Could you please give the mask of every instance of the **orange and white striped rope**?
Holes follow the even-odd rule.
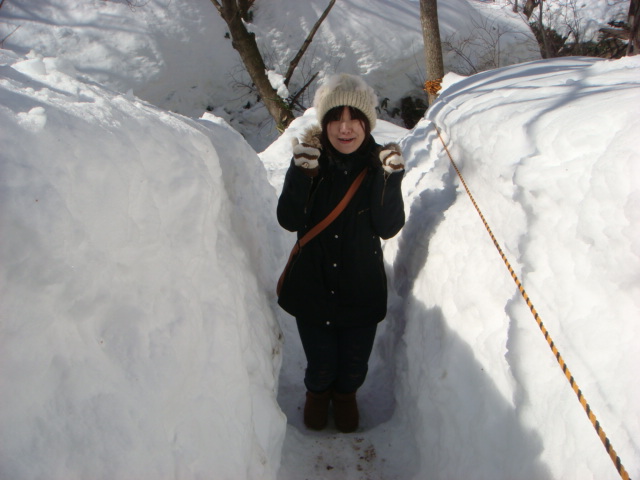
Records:
[[[439,129],[434,125],[435,129],[449,158],[451,163],[462,183],[462,184],[481,219],[493,242],[531,312],[553,353],[593,426],[622,479],[625,480],[630,480],[629,476],[616,452],[577,384],[567,365],[553,341],[531,301],[522,284],[510,264],[474,198],[440,133]]]

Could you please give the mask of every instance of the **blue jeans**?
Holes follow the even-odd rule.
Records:
[[[318,326],[296,319],[297,326],[307,361],[304,382],[307,390],[316,393],[321,393],[331,388],[336,392],[345,394],[355,392],[364,383],[368,370],[368,362],[372,350],[378,324],[364,327],[348,327]]]

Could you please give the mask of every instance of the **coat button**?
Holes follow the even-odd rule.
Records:
[[[335,239],[338,239],[339,237],[338,233],[337,235],[336,233],[334,236]]]
[[[326,324],[328,326],[332,323],[329,321],[327,321]]]
[[[333,267],[336,268],[337,267],[337,263],[333,263]]]

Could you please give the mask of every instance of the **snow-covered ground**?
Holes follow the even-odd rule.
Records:
[[[121,0],[89,0],[79,3],[74,0],[10,0],[0,10],[0,40],[9,34],[3,46],[26,56],[31,50],[41,56],[58,58],[61,70],[73,75],[78,74],[120,92],[132,91],[135,96],[167,110],[198,118],[206,108],[223,118],[244,135],[257,151],[264,150],[278,134],[266,111],[243,85],[251,84],[228,37],[228,29],[210,0],[174,0],[132,1],[143,6],[131,9]],[[320,78],[335,71],[361,74],[373,85],[390,112],[406,95],[419,95],[425,78],[423,48],[418,2],[409,0],[342,0],[336,3],[318,31],[292,79],[289,90],[295,93],[317,71]],[[476,64],[506,65],[541,58],[535,40],[525,23],[507,7],[466,0],[449,0],[440,5],[439,13],[442,37],[448,39]],[[255,2],[253,23],[248,26],[255,33],[268,67],[276,74],[283,75],[311,28],[328,4],[327,0],[271,0]],[[445,55],[447,70],[467,72],[470,65],[462,56],[451,52]],[[300,100],[308,107],[317,86],[315,81]],[[484,41],[473,49],[468,46],[469,37],[481,35]]]
[[[601,27],[607,27],[610,22],[618,22],[627,23],[630,1],[622,0],[592,1],[586,2],[579,0],[547,0],[543,6],[543,23],[568,39],[569,42],[580,41],[596,41]],[[531,18],[532,21],[538,21],[539,9],[535,8]],[[500,0],[504,2],[510,0]]]
[[[640,387],[637,382],[640,300],[640,152],[635,133],[640,127],[640,57],[609,61],[581,58],[529,62],[465,77],[448,74],[441,98],[411,132],[382,120],[373,134],[379,142],[399,140],[408,161],[403,190],[408,218],[402,233],[385,244],[391,294],[389,316],[381,325],[367,382],[361,391],[362,427],[353,434],[307,432],[301,424],[303,355],[291,319],[276,306],[274,286],[293,240],[275,221],[275,204],[290,155],[290,140],[315,118],[309,109],[277,141],[267,128],[255,127],[247,142],[229,123],[250,130],[248,116],[223,109],[232,52],[191,42],[191,32],[213,33],[210,1],[156,3],[131,11],[123,5],[95,0],[79,7],[63,0],[12,0],[0,9],[0,38],[21,24],[0,53],[0,479],[399,479],[605,479],[619,476],[456,176],[436,132],[440,132],[492,230],[632,479],[640,476]],[[362,73],[378,88],[405,95],[405,84],[384,70],[416,55],[401,34],[374,61],[356,48],[337,68]],[[351,0],[323,35],[340,35],[379,23],[383,6],[397,8],[398,32],[419,32],[419,25],[401,23],[416,12],[416,2]],[[267,31],[268,9],[279,3],[287,11],[313,4],[308,21],[323,8],[321,2],[267,2],[256,19],[263,42],[286,30]],[[215,112],[194,115],[200,101],[220,95]],[[441,22],[462,31],[465,23],[445,13]],[[495,5],[460,1],[458,8],[496,9]],[[205,52],[220,65],[215,76],[199,55]],[[330,62],[329,55],[318,49],[319,62]]]

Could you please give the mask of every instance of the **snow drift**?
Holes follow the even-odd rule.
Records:
[[[130,8],[122,1],[91,0],[80,5],[74,0],[13,0],[4,4],[1,12],[5,23],[0,22],[0,35],[19,27],[5,42],[5,47],[24,55],[31,51],[43,57],[55,57],[65,62],[65,67],[119,92],[131,90],[136,96],[164,109],[196,117],[209,108],[240,131],[258,151],[265,149],[278,135],[265,108],[245,86],[251,83],[228,36],[228,29],[210,0],[158,0],[151,2],[131,2],[138,8]],[[398,106],[402,96],[422,94],[421,86],[425,77],[418,3],[410,0],[344,0],[336,3],[318,31],[290,84],[289,91],[296,92],[317,72],[320,79],[328,73],[340,71],[362,75],[377,91],[381,102],[386,98],[389,111]],[[450,0],[439,5],[442,36],[461,48],[468,59],[450,52],[445,58],[447,70],[468,72],[468,60],[478,65],[501,66],[540,58],[536,42],[527,25],[507,7],[501,8],[475,1]],[[288,1],[255,2],[250,30],[254,33],[268,68],[282,76],[314,24],[328,4],[326,0]],[[481,33],[483,46],[471,48],[462,45]],[[309,107],[316,87],[314,82],[306,95],[298,100]]]
[[[54,61],[15,58],[3,52],[0,102],[2,156],[0,198],[2,209],[1,277],[2,299],[1,361],[2,445],[0,460],[2,478],[183,478],[215,471],[217,478],[270,478],[277,470],[285,420],[273,397],[279,366],[279,330],[268,302],[264,272],[273,270],[273,256],[257,240],[272,237],[273,218],[254,208],[260,203],[266,211],[274,210],[274,196],[257,155],[237,133],[217,118],[200,124],[93,84],[81,82],[57,70]]]

